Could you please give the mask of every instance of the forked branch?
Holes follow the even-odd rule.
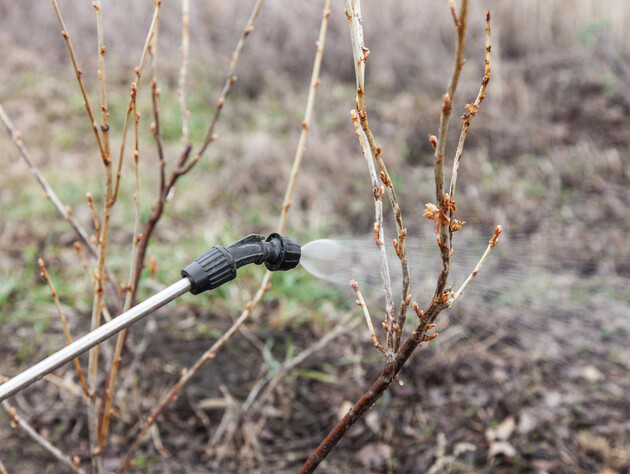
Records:
[[[364,43],[360,0],[345,0],[345,13],[349,24],[354,63],[357,88],[355,99],[358,118],[367,143],[365,149],[369,151],[374,162],[378,165],[380,178],[387,191],[394,216],[397,230],[397,238],[394,242],[396,253],[400,261],[403,277],[401,301],[397,321],[388,324],[388,338],[390,332],[393,341],[392,352],[397,352],[401,341],[402,329],[405,323],[407,309],[410,301],[409,292],[410,281],[408,265],[405,248],[405,240],[407,232],[403,225],[402,214],[394,188],[382,155],[382,148],[377,145],[369,125],[365,100],[365,68],[370,52]]]
[[[444,161],[446,149],[446,141],[452,109],[453,102],[457,88],[461,71],[465,62],[464,58],[467,23],[468,0],[462,0],[459,13],[457,15],[453,0],[449,3],[456,30],[456,44],[453,68],[450,80],[443,101],[437,137],[431,137],[431,141],[434,147],[434,169],[436,196],[436,204],[442,213],[443,206],[449,206],[449,198],[444,195]],[[433,299],[438,305],[446,286],[450,267],[450,259],[449,226],[444,222],[438,222],[439,235],[438,240],[442,261],[441,269],[439,274]]]
[[[82,95],[86,112],[87,112],[91,127],[94,133],[102,160],[105,161],[106,155],[103,143],[94,116],[87,94],[82,77],[83,71],[79,68],[73,46],[62,15],[58,5],[57,0],[52,0],[53,6],[62,30],[61,34],[65,41],[75,73]]]
[[[160,186],[160,191],[156,200],[152,207],[152,212],[144,227],[135,265],[136,265],[135,279],[132,284],[132,301],[135,301],[135,296],[138,288],[138,284],[145,260],[147,247],[156,225],[161,218],[168,198],[179,178],[189,172],[199,160],[208,147],[216,138],[214,131],[215,127],[232,86],[237,80],[235,73],[237,64],[246,39],[254,29],[254,24],[258,16],[263,0],[258,0],[253,8],[245,28],[233,53],[224,86],[213,116],[210,121],[205,139],[196,155],[191,160],[192,145],[187,141],[175,167],[164,184]],[[165,166],[165,161],[161,160],[160,166]],[[187,26],[187,21],[183,20],[183,26]],[[182,54],[188,51],[183,49]],[[182,89],[179,94],[184,94]],[[182,13],[186,15],[186,10]]]
[[[11,419],[11,424],[13,428],[20,428],[36,443],[60,462],[73,472],[80,473],[85,473],[80,467],[80,459],[76,456],[71,459],[56,447],[47,439],[39,433],[27,422],[18,415],[15,407],[11,406],[7,400],[2,401],[2,405],[9,415]]]
[[[445,290],[450,268],[450,245],[448,240],[452,233],[452,213],[455,209],[454,203],[449,196],[444,194],[444,181],[443,168],[446,134],[451,111],[452,102],[463,63],[463,57],[467,12],[467,0],[462,0],[462,6],[458,15],[451,1],[451,11],[457,32],[457,42],[454,68],[444,101],[440,121],[439,137],[430,137],[435,150],[435,178],[438,205],[428,204],[424,215],[436,221],[442,264],[434,297],[426,310],[422,312],[415,302],[412,306],[419,319],[416,327],[392,360],[388,361],[381,374],[375,382],[336,425],[302,466],[300,473],[312,473],[339,442],[352,425],[373,406],[393,382],[414,351],[422,342],[434,339],[438,333],[427,335],[427,331],[435,327],[434,322],[441,311],[453,304],[477,273],[497,241],[501,228],[497,227],[487,249],[476,268],[457,293]],[[475,108],[468,106],[469,118],[464,119],[466,130],[478,109],[478,105],[485,96],[485,87],[489,81],[490,62],[489,23],[490,17],[488,12],[486,31],[487,38],[486,49],[486,72]],[[360,104],[364,90],[361,83],[362,70],[355,56],[355,67],[358,83],[357,104]],[[346,14],[350,22],[359,10],[357,0],[346,0]],[[354,46],[358,35],[351,30],[351,38]],[[362,125],[364,119],[359,112]],[[397,251],[401,248],[399,241]],[[456,222],[461,228],[461,222]],[[410,297],[405,304],[410,303]]]

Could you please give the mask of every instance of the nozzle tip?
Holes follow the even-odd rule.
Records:
[[[271,233],[266,241],[271,244],[278,247],[273,259],[264,262],[267,269],[271,271],[285,271],[295,268],[299,263],[301,256],[301,248],[299,243],[296,239],[276,233]]]

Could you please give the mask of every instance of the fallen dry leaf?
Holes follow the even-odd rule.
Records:
[[[355,459],[367,468],[375,468],[384,467],[389,459],[391,458],[393,452],[392,447],[384,443],[369,443],[355,454]]]

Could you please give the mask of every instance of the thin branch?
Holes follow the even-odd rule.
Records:
[[[408,265],[405,248],[405,240],[407,232],[403,224],[401,211],[393,184],[382,156],[382,148],[377,145],[369,125],[365,100],[365,66],[370,53],[363,41],[363,32],[361,14],[360,0],[345,0],[347,18],[349,23],[357,86],[357,93],[355,97],[358,117],[374,161],[378,164],[380,177],[387,190],[390,203],[395,219],[397,231],[397,239],[393,242],[400,261],[403,277],[401,300],[397,321],[392,325],[388,331],[393,331],[393,353],[397,352],[401,341],[403,327],[405,323],[407,309],[410,301],[409,292],[410,282]]]
[[[190,142],[189,127],[189,122],[190,112],[187,107],[186,102],[185,90],[187,73],[189,64],[189,0],[182,0],[182,43],[181,47],[182,61],[178,84],[178,96],[182,118],[182,143],[187,146]]]
[[[420,332],[414,331],[401,347],[394,360],[388,363],[374,383],[335,426],[317,448],[309,457],[300,470],[300,474],[312,473],[334,448],[353,424],[363,416],[382,396],[396,378],[415,350],[423,341],[433,339],[437,335],[425,336],[426,330],[435,326],[431,323],[443,309],[447,307],[446,303],[439,305],[431,305],[427,312],[422,313],[421,321],[416,329],[422,325],[424,331]]]
[[[120,152],[115,180],[114,183],[110,153],[106,86],[105,65],[105,56],[106,48],[103,42],[102,13],[101,0],[97,0],[92,4],[96,11],[97,26],[100,94],[101,98],[101,129],[106,157],[104,161],[106,172],[106,188],[104,208],[99,243],[99,254],[98,268],[95,274],[94,295],[92,310],[92,318],[91,329],[93,330],[100,326],[101,315],[103,306],[103,282],[111,214],[118,195],[127,128],[134,98],[137,91],[141,73],[148,49],[158,21],[161,1],[157,0],[152,21],[142,53],[139,66],[135,68],[136,82],[132,84],[132,91],[124,121]],[[97,419],[97,409],[92,399],[88,399],[88,423],[93,470],[98,472],[102,470],[98,420]],[[98,363],[98,345],[90,349],[88,361],[88,383],[92,391],[96,390]]]
[[[0,116],[12,140],[29,169],[43,190],[45,198],[51,201],[63,218],[69,222],[75,232],[87,246],[93,255],[97,255],[97,251],[91,242],[88,234],[81,224],[75,220],[73,216],[68,214],[67,207],[60,200],[43,175],[34,163],[32,158],[21,137],[21,133],[17,131],[2,106],[0,104]]]
[[[279,369],[261,380],[252,390],[241,407],[241,416],[244,417],[249,414],[256,413],[264,402],[289,372],[317,352],[323,349],[332,341],[341,335],[346,334],[356,326],[360,320],[358,319],[348,324],[347,317],[342,317],[341,319],[331,331],[326,332],[324,336],[294,357],[287,361],[285,361]],[[265,390],[259,398],[258,394],[266,384]],[[351,311],[348,316],[352,315]]]
[[[106,171],[106,193],[99,245],[99,266],[95,275],[94,296],[92,311],[92,330],[100,326],[100,322],[103,305],[102,282],[108,242],[108,235],[112,210],[118,196],[127,130],[130,116],[133,110],[144,62],[159,19],[161,1],[157,0],[152,20],[142,53],[139,65],[135,69],[136,80],[131,86],[131,92],[125,115],[119,156],[115,181],[113,180],[111,160],[109,156],[109,140],[107,120],[107,98],[106,94],[104,60],[105,49],[102,36],[102,12],[100,0],[93,3],[97,16],[97,31],[99,46],[99,79],[101,87],[101,106],[103,123],[101,127],[108,159],[105,163]],[[88,422],[93,469],[97,471],[102,470],[101,461],[101,455],[105,440],[101,439],[102,418],[98,419],[98,410],[93,401],[88,399]],[[89,352],[88,365],[88,383],[93,392],[96,388],[96,378],[98,367],[98,346],[94,346]],[[107,392],[103,399],[108,400]],[[134,122],[138,117],[135,112]]]
[[[16,146],[22,158],[44,192],[45,198],[51,201],[57,210],[61,215],[69,224],[94,257],[98,257],[98,250],[92,242],[87,231],[83,227],[74,217],[71,212],[67,211],[71,208],[62,203],[43,175],[35,164],[21,137],[21,133],[17,131],[2,106],[0,104],[0,118],[5,126],[13,142]],[[117,284],[110,270],[106,267],[106,274],[114,291],[114,294],[118,302],[120,299]]]
[[[85,194],[88,201],[88,205],[92,213],[93,221],[95,232],[96,241],[98,242],[100,239],[100,226],[98,214],[93,200],[93,196],[89,192]]]
[[[40,258],[38,261],[38,265],[41,271],[41,275],[48,285],[52,295],[58,315],[62,324],[62,327],[68,344],[72,343],[72,338],[68,327],[66,318],[61,306],[58,296],[53,283],[48,274],[44,261]],[[84,393],[88,397],[90,397],[90,393],[86,383],[84,375],[78,357],[73,360],[80,383]]]
[[[2,401],[2,405],[9,415],[11,419],[11,425],[13,428],[20,427],[32,440],[43,448],[47,452],[73,472],[80,473],[85,472],[80,467],[80,461],[78,457],[71,458],[62,452],[34,429],[29,423],[19,417],[15,407],[11,406],[7,400]]]
[[[478,94],[473,104],[467,104],[466,107],[467,112],[461,117],[463,124],[454,160],[449,193],[450,199],[454,201],[456,185],[458,175],[458,171],[462,156],[465,142],[467,134],[473,119],[478,112],[481,102],[486,98],[486,89],[490,80],[491,68],[491,45],[490,12],[486,12],[486,31],[485,54],[485,71]]]
[[[233,53],[226,80],[214,114],[211,120],[203,142],[197,156],[201,157],[207,148],[216,138],[214,134],[214,130],[224,104],[230,91],[232,85],[236,82],[237,78],[235,75],[236,67],[246,40],[249,35],[254,29],[254,24],[258,16],[261,7],[264,0],[257,0],[252,11],[246,26]]]
[[[458,299],[471,282],[477,275],[481,269],[484,263],[492,250],[498,242],[498,238],[502,231],[502,227],[500,225],[496,227],[493,235],[489,242],[489,244],[484,253],[477,264],[474,269],[461,286],[452,296],[449,300],[449,307]]]
[[[359,400],[358,400],[348,412],[335,426],[317,448],[309,457],[300,470],[300,474],[312,473],[317,467],[327,456],[343,437],[350,427],[359,419],[379,400],[390,385],[421,341],[409,337],[396,355],[394,360],[388,363],[378,378]]]
[[[110,158],[109,145],[109,130],[108,121],[109,117],[107,97],[105,59],[106,47],[104,43],[102,12],[101,0],[95,0],[92,4],[96,12],[98,51],[98,71],[101,107],[101,130],[102,134],[106,160],[106,165]]]
[[[375,221],[373,230],[374,238],[379,254],[381,266],[381,274],[385,296],[386,308],[386,315],[385,328],[387,336],[387,348],[386,355],[388,361],[392,360],[394,352],[394,336],[395,332],[394,309],[391,286],[391,280],[386,252],[384,246],[383,214],[382,205],[384,194],[384,188],[379,186],[375,168],[374,159],[365,134],[359,124],[359,120],[356,111],[352,110],[351,115],[357,137],[368,168],[372,186],[372,191],[375,207]]]
[[[362,308],[364,315],[370,334],[373,343],[376,348],[380,350],[384,354],[386,354],[386,350],[379,342],[375,333],[371,317],[368,309],[358,284],[354,279],[350,283],[358,298],[356,302],[358,306]]]
[[[103,145],[103,160],[106,178],[104,207],[100,237],[98,241],[98,267],[94,273],[93,299],[91,321],[91,330],[94,330],[100,326],[103,303],[103,281],[105,277],[104,271],[106,260],[109,229],[112,209],[115,201],[110,148],[106,85],[105,55],[106,51],[103,38],[102,7],[100,0],[95,0],[92,4],[96,13],[98,52],[98,73],[100,94],[101,122],[100,126]],[[98,416],[95,400],[88,398],[87,402],[89,443],[93,473],[100,474],[103,470],[101,453],[99,447]],[[88,357],[88,385],[91,393],[96,393],[97,385],[99,346],[97,345],[90,349]]]
[[[78,66],[73,46],[67,29],[57,2],[57,0],[52,0],[53,6],[62,29],[61,33],[66,43],[76,76],[84,101],[84,105],[90,121],[90,125],[95,135],[101,157],[105,162],[106,156],[104,148],[92,110],[82,78],[82,71]]]
[[[132,94],[132,111],[134,119],[134,130],[135,134],[134,153],[135,188],[134,198],[135,208],[134,229],[133,233],[130,260],[128,283],[125,289],[126,295],[123,312],[131,308],[132,301],[131,297],[132,293],[131,285],[135,278],[135,273],[136,269],[135,262],[138,250],[139,243],[142,238],[140,234],[141,201],[139,171],[139,123],[140,115],[137,109],[136,99],[137,99],[136,89],[134,88]],[[108,375],[107,386],[102,397],[101,416],[99,423],[99,444],[101,452],[105,449],[112,412],[112,404],[115,393],[115,386],[128,329],[127,328],[118,333],[111,365]]]
[[[361,12],[360,1],[354,0],[344,0],[345,4],[345,13],[349,24],[354,63],[355,74],[357,89],[357,94],[362,102],[365,89],[365,64],[369,55],[369,50],[364,46]]]
[[[302,129],[294,157],[293,164],[289,181],[283,200],[282,211],[278,228],[279,233],[284,233],[288,214],[288,210],[291,204],[291,199],[304,153],[306,142],[316,95],[317,88],[320,82],[319,78],[324,47],[330,13],[330,8],[331,0],[327,0],[324,9],[318,39],[316,43],[316,54],[314,60],[304,116],[302,123]]]
[[[153,35],[152,42],[150,49],[152,69],[151,91],[153,115],[154,122],[151,125],[151,132],[156,142],[159,167],[159,180],[158,195],[163,195],[165,186],[165,174],[166,160],[164,154],[163,142],[161,132],[160,118],[161,92],[157,85],[157,36],[158,31],[156,26],[155,34]]]
[[[437,137],[433,140],[435,150],[434,155],[434,168],[436,191],[436,202],[438,207],[442,208],[445,200],[444,185],[444,161],[447,135],[452,109],[452,105],[455,95],[461,71],[465,62],[464,58],[465,48],[465,40],[467,24],[468,0],[462,0],[460,7],[459,15],[455,14],[452,2],[450,7],[453,14],[457,37],[453,68],[447,91],[444,96]],[[442,265],[438,278],[433,300],[439,302],[447,282],[450,266],[450,259],[449,226],[443,222],[438,222],[439,232],[438,242],[442,260]]]

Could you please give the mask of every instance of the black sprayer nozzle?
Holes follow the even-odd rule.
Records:
[[[299,262],[301,254],[301,249],[297,240],[274,232],[265,240],[265,236],[254,234],[249,235],[228,247],[215,246],[198,257],[181,272],[182,276],[189,279],[192,286],[191,293],[196,294],[218,287],[236,277],[236,270],[242,266],[250,263],[263,264],[271,271],[282,271],[295,268]]]

